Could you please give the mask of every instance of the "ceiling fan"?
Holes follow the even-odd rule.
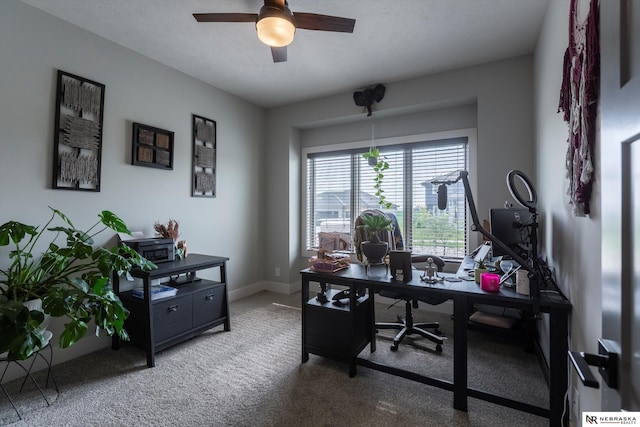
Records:
[[[325,31],[353,33],[355,19],[311,13],[298,12],[292,13],[286,0],[264,0],[264,4],[258,14],[246,13],[193,13],[194,18],[199,22],[255,22],[258,38],[264,43],[271,47],[273,62],[285,62],[287,58],[287,47],[293,40],[296,29],[301,29]]]

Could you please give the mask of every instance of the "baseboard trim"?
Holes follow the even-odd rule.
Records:
[[[229,295],[229,302],[250,296],[263,291],[268,291],[288,295],[292,294],[301,290],[301,283],[297,283],[291,284],[268,281],[261,281],[243,287],[241,288],[228,291]]]

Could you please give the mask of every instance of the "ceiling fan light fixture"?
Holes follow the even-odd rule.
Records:
[[[284,10],[267,6],[263,6],[259,13],[256,25],[257,34],[260,41],[269,46],[274,47],[283,47],[288,45],[293,41],[296,28],[293,21],[293,17],[289,9],[285,7]]]

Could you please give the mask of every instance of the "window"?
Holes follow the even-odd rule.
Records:
[[[462,258],[468,251],[466,211],[466,202],[462,181],[448,186],[448,202],[445,210],[438,210],[437,185],[430,184],[432,180],[468,168],[468,137],[453,138],[379,146],[381,154],[391,167],[385,172],[382,186],[386,200],[392,204],[389,209],[382,208],[378,203],[374,188],[374,172],[362,155],[368,148],[343,148],[339,150],[320,152],[308,152],[306,158],[305,238],[307,248],[319,246],[318,232],[336,232],[352,236],[355,218],[365,209],[380,209],[396,216],[406,249],[416,253],[430,253],[448,258]]]

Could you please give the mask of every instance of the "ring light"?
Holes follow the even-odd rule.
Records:
[[[507,175],[507,185],[509,189],[511,196],[522,206],[527,208],[531,210],[535,210],[537,203],[537,195],[535,189],[527,176],[523,172],[516,170],[511,170]],[[521,195],[518,192],[514,182],[516,177],[524,184],[528,192],[529,199],[527,200],[523,199]]]

